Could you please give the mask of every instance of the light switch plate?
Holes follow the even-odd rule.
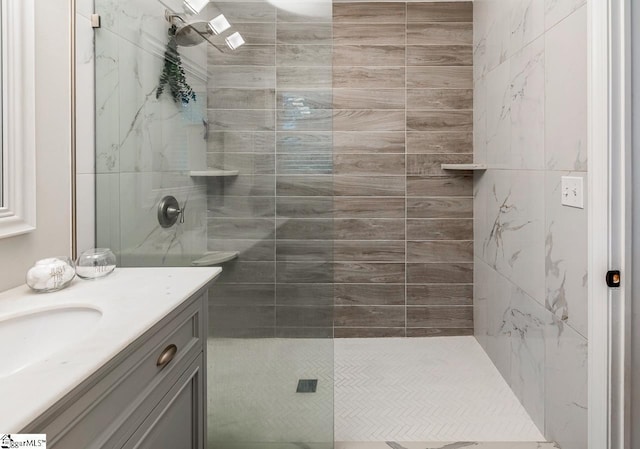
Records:
[[[563,176],[561,188],[562,202],[563,205],[582,209],[584,208],[584,185],[582,177],[575,177]]]

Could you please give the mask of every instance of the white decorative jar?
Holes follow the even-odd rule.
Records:
[[[67,257],[54,257],[40,260],[36,262],[34,266],[28,270],[26,277],[26,283],[33,291],[46,293],[61,290],[69,286],[75,275],[75,267],[73,261]]]

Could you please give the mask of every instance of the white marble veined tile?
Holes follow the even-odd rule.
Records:
[[[509,383],[512,389],[539,429],[543,431],[545,427],[545,397],[544,393],[545,381],[545,327],[550,315],[542,306],[517,287],[513,285],[509,307],[504,316],[503,333],[510,335],[511,349],[511,366]]]
[[[539,38],[516,53],[510,60],[511,99],[510,114],[511,123],[510,168],[535,169],[544,169],[544,137],[545,133],[544,94],[545,75],[544,70],[544,38]]]
[[[545,99],[545,112],[546,118],[545,141],[546,163],[547,169],[585,171],[587,167],[587,67],[587,7],[583,6],[545,34],[546,55],[545,70],[546,74]]]
[[[550,439],[559,443],[563,449],[582,449],[587,447],[588,423],[587,411],[588,395],[587,391],[588,351],[587,340],[568,326],[564,326],[555,320],[552,325],[547,326],[545,339],[546,347],[545,380],[545,435]]]
[[[561,175],[587,176],[587,21],[585,0],[475,0],[474,5],[474,139],[476,160],[485,159],[491,169],[475,177],[474,190],[474,313],[476,338],[547,438],[571,449],[586,448],[586,337],[587,325],[586,210],[562,207],[559,189]]]
[[[587,214],[588,200],[586,196],[587,177],[585,173],[557,172],[547,172],[545,181],[546,189],[546,222],[545,226],[546,242],[546,258],[545,262],[546,280],[546,308],[552,312],[561,321],[571,326],[583,336],[587,336],[587,317],[588,313],[587,290],[588,256],[587,252],[588,244],[587,230],[588,218]],[[562,205],[561,178],[564,176],[575,176],[584,178],[586,209],[578,209]]]
[[[122,173],[120,177],[121,241],[121,257],[123,266],[131,266],[152,264],[156,266],[177,265],[189,265],[191,261],[206,252],[206,193],[205,186],[194,186],[188,175],[176,173]],[[169,228],[162,228],[157,221],[157,208],[162,198],[167,195],[175,196],[181,207],[185,208],[185,223],[179,223]]]
[[[120,95],[119,62],[119,39],[116,35],[105,29],[99,29],[95,35],[95,70],[96,76],[95,80],[96,124],[96,172],[101,173],[117,172],[119,168],[119,150],[120,146],[119,125],[119,101]]]
[[[76,207],[77,213],[77,244],[79,253],[88,249],[96,248],[95,233],[95,219],[96,215],[95,211],[96,185],[96,174],[78,174],[76,183],[77,189]]]
[[[544,31],[544,4],[542,0],[513,0],[508,4],[511,6],[510,55],[515,54],[531,42],[539,37]]]
[[[127,40],[119,38],[119,61],[120,97],[119,106],[120,168],[122,172],[144,172],[152,170],[154,152],[162,151],[163,137],[153,125],[163,126],[168,122],[179,119],[179,109],[175,108],[169,116],[165,115],[162,106],[163,98],[156,100],[156,91],[160,74],[163,66],[163,59],[144,51]]]
[[[495,172],[494,170],[487,170],[484,174],[474,177],[474,195],[473,206],[474,212],[473,216],[474,246],[474,253],[476,257],[482,258],[484,254],[485,244],[485,240],[489,233],[489,222],[487,214],[487,207],[490,195],[492,195],[493,180]]]
[[[76,136],[76,172],[86,174],[95,172],[95,70],[94,47],[94,31],[89,20],[78,13],[76,24],[77,39],[76,58],[76,87],[77,91],[76,100],[77,131]]]
[[[487,71],[490,71],[506,61],[509,55],[511,34],[511,4],[513,0],[506,1],[498,0],[487,0],[487,5],[488,9],[485,17],[488,19],[486,41],[486,63]]]
[[[165,6],[158,0],[95,0],[95,12],[101,16],[101,29],[109,30],[139,47],[162,54],[166,40],[167,32],[169,25],[165,18]]]
[[[500,168],[509,168],[511,136],[511,100],[510,77],[510,66],[508,60],[487,74],[486,79],[486,118],[487,162],[491,167]]]
[[[492,184],[489,189],[485,215],[487,222],[485,229],[486,234],[482,237],[483,245],[482,259],[504,276],[520,287],[544,306],[545,291],[544,284],[545,277],[544,254],[544,173],[524,170],[496,170],[491,178]]]
[[[474,121],[474,127],[473,131],[474,143],[473,150],[475,163],[487,163],[487,157],[487,86],[485,77],[480,77],[474,83],[474,107],[473,111]]]
[[[545,30],[551,28],[570,14],[577,10],[581,7],[586,4],[586,0],[544,0],[545,12]]]
[[[101,28],[117,33],[118,29],[117,28],[118,22],[117,20],[120,0],[93,0],[95,13],[100,15],[101,21]]]
[[[97,173],[96,178],[96,246],[112,249],[118,258],[119,257],[120,245],[120,175],[117,173]]]
[[[476,257],[474,260],[474,291],[473,295],[474,301],[474,335],[486,353],[488,344],[489,324],[489,303],[492,298],[492,287],[491,279],[494,271],[480,259]]]
[[[89,19],[91,15],[94,11],[94,0],[76,0],[76,12],[81,16],[87,19]]]
[[[122,172],[188,170],[189,164],[190,145],[195,145],[204,153],[206,146],[204,138],[206,116],[204,89],[196,92],[196,101],[185,105],[174,102],[167,92],[157,98],[157,87],[164,60],[124,40],[120,39],[120,168]],[[188,75],[187,80],[192,81]]]
[[[490,19],[488,15],[489,11],[489,4],[487,0],[475,0],[473,10],[473,20],[474,24],[473,29],[473,62],[474,80],[477,80],[485,76],[488,71],[488,66],[487,45]]]
[[[511,337],[509,332],[505,332],[505,322],[506,316],[509,310],[513,288],[513,284],[483,262],[480,262],[479,269],[481,275],[486,276],[489,287],[487,290],[487,333],[485,350],[504,379],[509,383],[511,378],[511,359],[512,355],[511,346]]]

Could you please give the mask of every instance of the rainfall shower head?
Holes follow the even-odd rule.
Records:
[[[188,23],[180,23],[176,24],[177,28],[175,35],[176,41],[179,46],[188,47],[195,46],[208,41],[207,37],[210,33],[209,29],[209,25],[207,21],[195,21]]]
[[[204,42],[208,42],[222,52],[222,49],[210,38],[215,38],[220,36],[232,28],[231,25],[223,14],[219,14],[211,20],[205,20],[201,18],[194,18],[193,20],[187,21],[179,15],[174,14],[167,10],[165,14],[168,21],[176,27],[175,36],[177,45],[185,47],[189,47],[198,45]],[[224,39],[226,45],[229,49],[235,50],[246,43],[239,32],[233,32]]]

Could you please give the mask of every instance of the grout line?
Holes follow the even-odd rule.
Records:
[[[408,249],[408,207],[408,175],[407,152],[408,130],[407,122],[408,118],[408,56],[407,48],[408,42],[408,3],[405,1],[405,12],[404,41],[405,64],[404,69],[405,87],[404,91],[405,117],[404,121],[405,141],[405,149],[404,153],[405,161],[405,177],[404,181],[405,185],[405,221],[405,268],[405,281],[404,308],[405,306],[404,322],[405,326],[404,333],[405,338],[407,337],[408,315],[408,303],[407,299],[408,295]]]
[[[274,65],[273,70],[274,78],[274,109],[273,113],[274,117],[274,129],[273,133],[274,145],[273,171],[274,169],[273,183],[274,211],[273,234],[274,238],[273,243],[273,253],[274,265],[273,269],[274,291],[274,335],[277,336],[278,293],[277,270],[278,265],[277,250],[277,233],[278,229],[277,212],[277,200],[278,194],[277,190],[278,168],[277,160],[278,152],[277,132],[278,130],[278,116],[277,118],[279,89],[278,82],[278,67],[277,48],[278,42],[277,38],[278,22],[278,12],[276,9],[274,21]]]

